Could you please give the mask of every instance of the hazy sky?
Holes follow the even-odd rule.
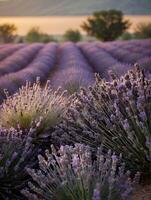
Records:
[[[0,0],[0,16],[44,16],[75,15],[87,15],[91,14],[95,11],[99,10],[114,9],[122,10],[125,14],[134,14],[141,15],[145,14],[147,15],[151,14],[151,0]]]

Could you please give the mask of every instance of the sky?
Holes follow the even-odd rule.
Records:
[[[131,15],[151,15],[151,0],[25,0],[0,0],[0,16],[60,16],[58,15],[65,16],[77,15],[79,16],[92,14],[94,11],[101,10],[112,9],[112,8],[116,9],[121,10],[126,14]]]

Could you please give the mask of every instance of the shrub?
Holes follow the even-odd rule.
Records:
[[[17,131],[13,129],[8,130],[2,129],[0,129],[0,199],[3,200],[11,200],[24,199],[20,192],[20,190],[27,186],[27,182],[28,182],[30,178],[28,174],[25,169],[27,167],[33,167],[37,164],[36,159],[37,161],[37,156],[39,152],[37,148],[32,144],[32,138],[35,134],[35,130],[31,128],[27,135],[23,137],[23,135],[24,135],[22,131]]]
[[[96,147],[103,143],[104,147],[107,149],[111,149],[116,152],[122,154],[128,166],[134,171],[138,170],[142,172],[142,174],[148,178],[151,174],[151,103],[151,81],[145,77],[144,73],[136,65],[135,69],[131,70],[124,76],[118,79],[112,74],[111,74],[113,81],[109,83],[97,76],[95,85],[89,88],[89,91],[82,89],[80,94],[76,94],[70,109],[68,110],[67,115],[63,122],[59,125],[57,129],[54,133],[54,137],[58,135],[60,139],[62,135],[62,140],[66,142],[78,141],[79,142],[83,141],[91,146]]]
[[[80,32],[78,30],[74,30],[70,29],[66,31],[64,35],[64,39],[68,41],[76,42],[80,41],[82,37]]]
[[[53,41],[54,43],[55,39],[53,37],[45,33],[42,33],[39,28],[40,27],[34,27],[30,29],[25,38],[25,42],[26,41],[30,43],[38,42],[47,43],[48,43]]]
[[[29,82],[25,83],[27,84],[20,89],[19,88],[19,92],[9,97],[7,94],[7,98],[1,106],[0,109],[0,119],[1,117],[0,123],[1,127],[7,128],[11,128],[12,127],[16,129],[20,128],[20,129],[25,131],[30,129],[31,126],[37,127],[37,135],[42,136],[39,134],[45,134],[43,133],[49,130],[47,129],[52,129],[61,119],[64,114],[66,109],[67,99],[65,96],[65,92],[62,92],[60,88],[56,91],[55,92],[51,89],[49,81],[47,81],[47,83],[43,89],[40,85],[40,81],[37,78],[37,82],[32,85]]]
[[[133,181],[129,179],[130,172],[129,171],[125,173],[125,166],[115,154],[112,155],[110,150],[107,155],[103,155],[99,147],[98,150],[95,162],[92,158],[90,147],[86,146],[82,144],[75,144],[75,147],[69,146],[61,146],[57,152],[53,146],[51,149],[51,154],[47,149],[44,157],[39,154],[39,170],[27,169],[28,173],[32,176],[34,182],[29,182],[29,188],[22,190],[22,192],[28,199],[43,200],[49,199],[60,200],[100,200],[100,199],[104,200],[108,199],[112,200],[124,199],[122,200],[130,199],[133,189],[134,185],[139,181],[139,174],[138,172]]]

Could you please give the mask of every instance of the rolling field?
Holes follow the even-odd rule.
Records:
[[[28,81],[34,83],[37,77],[40,77],[41,82],[44,83],[49,79],[52,86],[55,89],[61,86],[65,89],[71,88],[74,90],[75,87],[83,86],[87,86],[93,84],[95,79],[94,74],[99,73],[101,77],[110,80],[109,71],[113,71],[117,76],[124,74],[128,69],[132,68],[133,64],[137,62],[143,67],[145,71],[151,72],[151,40],[136,40],[132,41],[124,42],[120,41],[103,43],[101,42],[80,42],[76,44],[71,42],[67,42],[62,44],[52,43],[46,44],[33,44],[29,45],[25,44],[20,44],[14,45],[10,44],[4,45],[0,45],[0,99],[1,103],[5,97],[5,93],[4,91],[6,88],[9,92],[9,94],[13,94],[23,85]]]

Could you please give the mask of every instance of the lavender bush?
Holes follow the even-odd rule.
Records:
[[[130,199],[135,185],[139,182],[139,173],[136,174],[133,180],[130,179],[130,171],[125,172],[125,164],[121,162],[121,157],[118,157],[110,151],[105,155],[102,154],[101,148],[98,148],[97,154],[95,155],[96,159],[92,158],[92,153],[89,146],[86,146],[82,144],[75,144],[75,146],[61,146],[58,152],[52,145],[51,154],[47,149],[44,157],[39,154],[39,170],[30,169],[30,168],[27,169],[28,173],[32,176],[34,182],[29,182],[29,187],[22,190],[22,194],[23,194],[30,200],[51,200],[49,199],[58,200],[116,200],[122,200]]]
[[[24,138],[22,131],[17,131],[13,129],[8,130],[4,129],[0,129],[0,199],[3,200],[20,200],[25,199],[22,194],[21,196],[20,190],[23,189],[26,185],[30,178],[25,169],[25,167],[35,167],[37,154],[40,152],[32,143],[32,137],[34,137],[35,131],[34,129],[30,129],[30,130],[26,136]]]
[[[17,93],[12,96],[7,96],[7,98],[1,106],[0,109],[0,123],[1,127],[8,128],[12,128],[12,127],[16,129],[20,128],[20,129],[25,131],[30,129],[31,126],[37,127],[37,134],[43,134],[49,129],[55,126],[62,118],[65,113],[68,101],[65,94],[67,92],[62,92],[60,88],[56,91],[55,92],[52,90],[48,81],[44,88],[41,87],[39,78],[37,81],[34,85],[32,85],[28,82],[27,81],[26,86],[24,86],[20,89],[18,93]]]
[[[151,174],[151,80],[146,78],[143,72],[137,65],[135,68],[117,80],[114,74],[111,74],[113,81],[111,82],[107,82],[103,80],[98,76],[96,78],[96,82],[94,86],[89,88],[89,92],[82,88],[81,94],[76,94],[73,99],[73,102],[65,118],[54,133],[54,137],[57,136],[62,137],[62,142],[71,142],[76,141],[80,142],[82,141],[94,147],[98,146],[103,143],[104,147],[107,149],[111,149],[119,154],[122,153],[123,156],[128,166],[135,171],[137,170],[142,172],[143,176],[149,178]]]

